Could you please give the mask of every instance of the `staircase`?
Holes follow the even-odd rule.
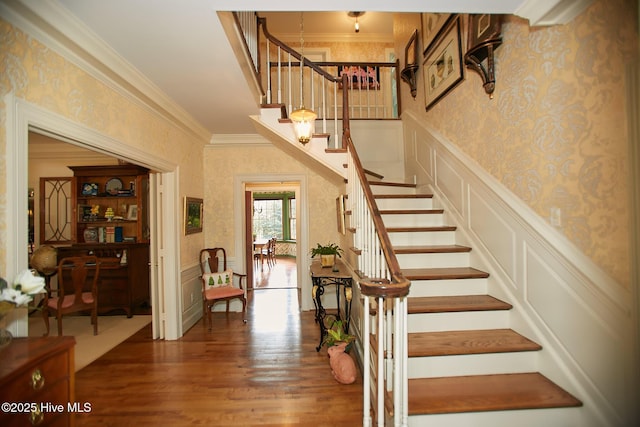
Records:
[[[509,328],[511,304],[487,295],[487,283],[490,273],[470,267],[470,248],[456,244],[455,226],[445,225],[443,209],[434,209],[431,195],[415,194],[415,185],[369,181],[403,274],[412,282],[408,302],[408,374],[409,380],[408,397],[409,425],[456,426],[540,426],[546,424],[550,426],[579,425],[578,408],[582,403],[536,370],[537,353],[544,351],[539,344]]]

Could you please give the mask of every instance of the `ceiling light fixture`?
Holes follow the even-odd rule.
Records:
[[[347,13],[349,17],[354,17],[355,19],[355,23],[354,28],[356,33],[359,33],[360,29],[360,27],[358,19],[361,16],[365,14],[365,12],[359,11],[351,11]]]
[[[315,121],[317,114],[312,110],[306,109],[304,106],[304,87],[303,83],[304,73],[304,42],[303,35],[304,29],[303,14],[301,11],[300,26],[300,39],[301,49],[300,72],[300,87],[301,99],[300,108],[294,111],[289,115],[293,123],[295,136],[301,144],[305,145],[310,141],[315,125]]]

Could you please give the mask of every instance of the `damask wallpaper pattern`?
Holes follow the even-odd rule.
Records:
[[[199,196],[202,189],[202,164],[190,162],[189,153],[201,151],[204,143],[158,114],[93,77],[77,66],[0,18],[0,176],[6,176],[6,107],[4,97],[8,93],[107,135],[130,146],[146,151],[181,166],[180,181],[182,188],[194,188],[194,193],[189,196]],[[6,183],[0,179],[0,271],[4,271],[6,266],[2,265],[6,256]],[[197,258],[197,251],[202,245],[202,236],[198,235],[187,242],[183,239],[181,255],[185,262]]]
[[[638,56],[637,5],[633,0],[597,0],[569,24],[542,28],[531,28],[525,20],[513,16],[507,17],[503,25],[503,43],[496,51],[496,89],[493,100],[484,93],[479,75],[466,70],[465,81],[426,114],[424,107],[424,88],[420,86],[418,100],[403,105],[419,113],[432,126],[469,155],[541,216],[550,221],[552,207],[561,209],[561,224],[557,229],[622,285],[629,286],[630,263],[628,229],[629,225],[628,148],[627,121],[625,109],[625,67]],[[396,38],[408,36],[419,20],[397,14],[395,25]],[[402,100],[409,99],[408,88],[403,87]]]

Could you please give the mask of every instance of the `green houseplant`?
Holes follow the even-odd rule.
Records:
[[[316,247],[311,249],[311,257],[320,256],[321,262],[322,267],[331,267],[334,265],[336,257],[341,257],[343,251],[338,245],[334,243],[330,243],[325,245],[318,243]]]
[[[355,340],[355,336],[348,333],[344,331],[344,325],[342,320],[336,320],[335,317],[331,324],[331,327],[326,330],[326,334],[323,340],[323,345],[330,347],[342,344],[343,343],[346,345],[345,352],[348,352],[352,346],[352,345]]]

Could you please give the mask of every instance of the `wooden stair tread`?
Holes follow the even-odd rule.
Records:
[[[471,248],[466,246],[458,245],[424,245],[422,246],[393,246],[394,253],[399,254],[407,254],[430,253],[449,253],[470,252]]]
[[[511,310],[512,305],[493,297],[489,295],[462,295],[458,296],[441,296],[427,297],[409,298],[407,302],[407,309],[409,314],[428,313],[460,312],[469,311]]]
[[[374,195],[374,199],[423,199],[421,198],[429,199],[433,198],[433,194],[377,194],[379,195]]]
[[[402,232],[429,232],[450,231],[454,231],[458,228],[455,226],[433,226],[429,227],[391,227],[387,228],[387,233]]]
[[[540,345],[510,329],[491,329],[487,330],[474,330],[410,333],[408,339],[408,357],[442,356],[447,355],[459,355],[532,351],[537,351],[543,349]]]
[[[549,408],[583,406],[580,401],[539,373],[484,375],[452,377],[428,378],[409,380],[408,402],[409,406],[409,415],[454,413],[488,411]]]
[[[406,278],[410,280],[436,280],[480,278],[485,278],[489,277],[489,273],[470,267],[452,267],[450,268],[429,268],[407,269],[402,269],[401,271]]]
[[[416,214],[440,214],[444,213],[444,209],[389,209],[387,210],[381,210],[378,212],[382,215],[389,214],[402,214],[400,215],[409,214],[411,215]]]
[[[374,181],[369,181],[369,185],[372,186],[383,186],[398,187],[415,188],[417,184],[407,183],[394,182]]]

